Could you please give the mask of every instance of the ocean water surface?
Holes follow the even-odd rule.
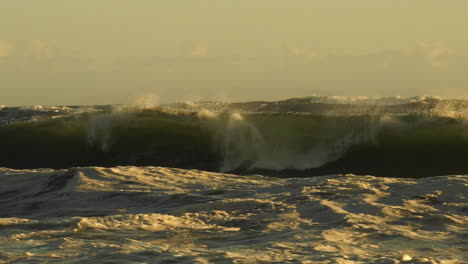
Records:
[[[399,98],[335,97],[312,96],[272,102],[263,101],[234,103],[218,102],[181,103],[151,107],[112,105],[104,106],[0,107],[0,263],[440,263],[463,263],[467,262],[468,200],[468,101],[461,99],[445,99],[430,97]]]

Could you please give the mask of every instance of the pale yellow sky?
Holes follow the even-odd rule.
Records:
[[[88,0],[74,1],[52,0],[4,0],[0,5],[0,105],[59,104],[98,104],[125,103],[148,92],[159,94],[163,103],[178,100],[246,100],[263,99],[268,100],[315,94],[338,95],[400,95],[405,96],[425,94],[448,96],[465,96],[468,89],[468,38],[465,28],[468,24],[468,0],[397,0],[387,1],[365,0],[318,1],[308,0],[283,1],[267,0],[234,1],[212,0],[161,1],[147,0]]]

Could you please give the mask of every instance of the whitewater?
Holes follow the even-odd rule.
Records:
[[[468,101],[461,99],[445,99],[434,97],[388,98],[312,96],[275,101],[235,102],[189,102],[146,107],[128,105],[0,107],[0,263],[344,263],[428,263],[447,264],[467,262],[468,200]]]

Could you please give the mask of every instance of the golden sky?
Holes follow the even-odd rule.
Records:
[[[451,97],[465,96],[468,89],[468,35],[465,28],[468,24],[468,0],[397,0],[387,1],[365,0],[298,0],[290,1],[268,0],[188,0],[182,1],[170,0],[92,0],[71,1],[55,0],[4,0],[0,5],[0,105],[63,104],[103,104],[126,103],[147,93],[158,94],[162,102],[181,100],[270,100],[315,94],[328,95],[409,96],[427,94]]]

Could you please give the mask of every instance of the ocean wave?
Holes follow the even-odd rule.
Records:
[[[151,165],[201,169],[213,171],[232,172],[243,174],[258,171],[272,175],[287,176],[307,176],[340,173],[351,173],[401,177],[417,177],[468,172],[466,160],[468,153],[468,130],[465,119],[463,102],[429,100],[375,109],[363,107],[356,112],[343,111],[357,105],[339,105],[313,104],[328,110],[323,112],[255,111],[234,111],[239,105],[224,107],[221,112],[208,109],[162,108],[114,107],[102,108],[98,111],[69,113],[58,118],[47,118],[32,122],[14,122],[0,126],[0,166],[16,168],[30,168],[41,167],[62,168],[81,166]],[[322,114],[330,109],[335,109],[335,114]],[[300,104],[296,102],[288,105],[296,107]],[[263,107],[264,103],[256,103],[257,107]]]

